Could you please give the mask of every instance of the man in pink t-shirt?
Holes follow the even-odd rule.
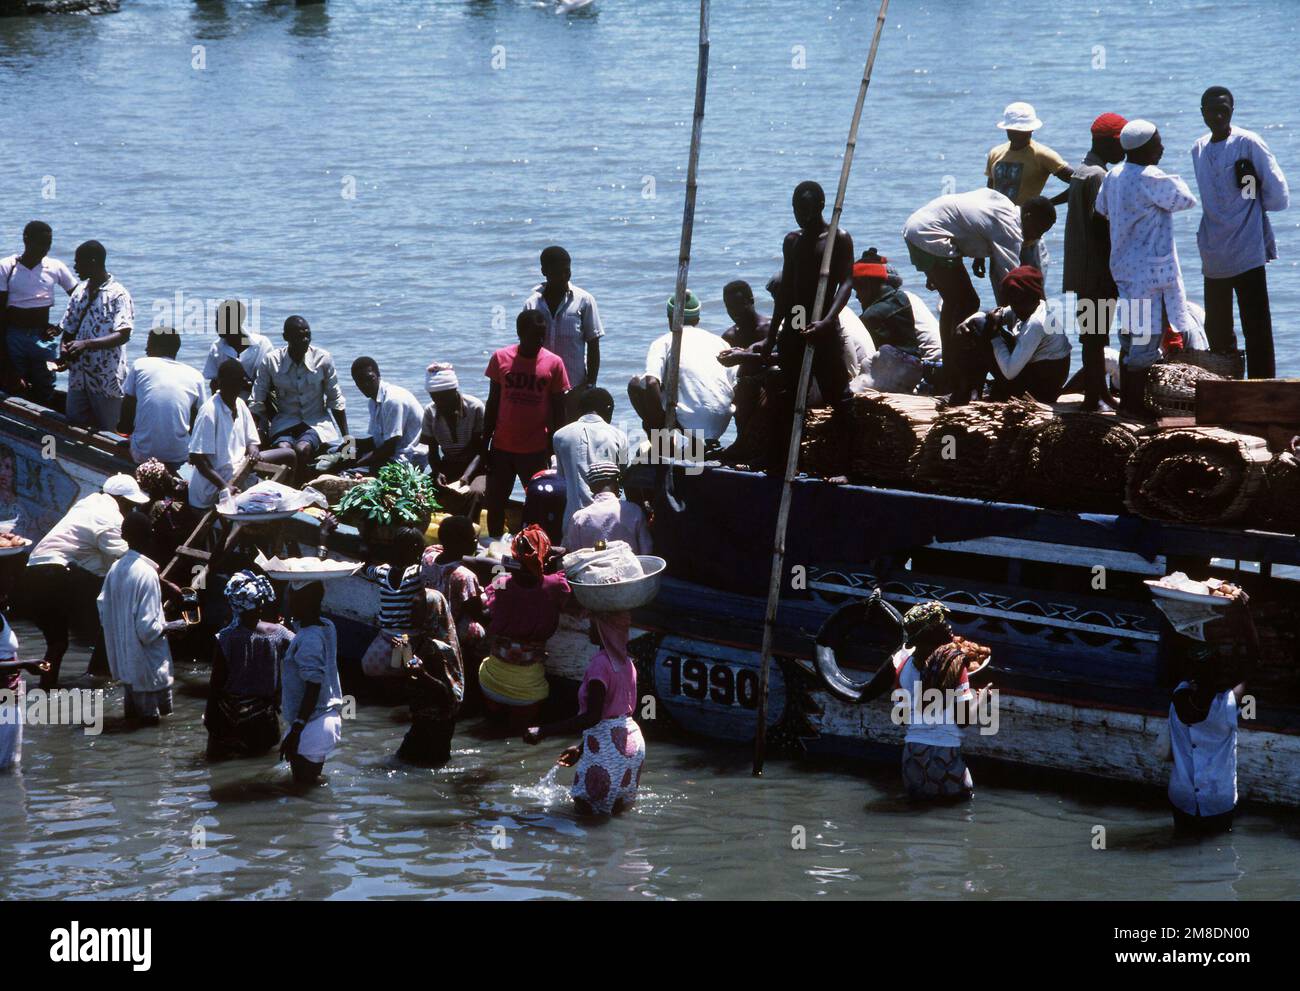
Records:
[[[484,423],[484,441],[489,447],[487,482],[485,497],[488,514],[488,533],[495,539],[504,533],[506,504],[517,477],[526,486],[531,477],[549,466],[552,434],[563,421],[563,396],[571,387],[562,359],[542,346],[547,327],[545,316],[537,310],[523,310],[515,320],[519,343],[499,350],[492,355],[485,374],[491,382]]]

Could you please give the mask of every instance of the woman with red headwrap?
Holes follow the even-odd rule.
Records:
[[[972,398],[981,398],[986,377],[991,376],[990,398],[998,400],[1024,395],[1048,404],[1057,401],[1068,377],[1071,345],[1059,312],[1047,308],[1041,271],[1030,265],[1020,265],[1005,276],[1000,287],[1003,306],[991,312],[977,314],[964,321],[954,332],[957,353],[957,386],[951,401],[960,405]]]
[[[521,567],[515,573],[498,576],[484,591],[484,603],[489,615],[487,630],[489,655],[479,668],[479,683],[489,714],[506,718],[513,733],[534,723],[550,690],[545,675],[546,643],[558,627],[560,614],[571,592],[564,573],[546,575],[543,569],[552,544],[543,528],[533,524],[520,531],[512,541],[512,555]]]
[[[523,736],[524,742],[534,745],[546,737],[581,732],[583,741],[562,752],[559,762],[565,766],[576,766],[571,795],[578,811],[584,814],[616,815],[634,804],[645,755],[645,746],[641,731],[632,716],[637,703],[637,676],[634,662],[628,654],[630,614],[626,612],[591,613],[596,638],[601,648],[591,659],[578,693],[579,713],[568,720],[528,729]]]

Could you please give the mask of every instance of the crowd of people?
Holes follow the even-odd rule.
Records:
[[[76,248],[73,272],[51,255],[52,229],[34,220],[23,231],[23,251],[0,261],[0,370],[6,390],[43,405],[59,405],[55,372],[67,369],[63,414],[74,425],[128,436],[139,473],[110,477],[101,492],[82,499],[36,545],[25,567],[47,647],[35,666],[45,687],[57,686],[72,604],[90,595],[99,601],[100,636],[90,670],[124,682],[128,716],[155,721],[171,708],[169,640],[188,628],[167,606],[180,592],[159,576],[160,543],[235,492],[249,462],[282,465],[299,484],[321,470],[369,474],[394,461],[429,468],[448,517],[430,548],[419,531],[401,532],[388,558],[364,572],[380,589],[379,632],[361,663],[374,678],[398,672],[411,682],[412,727],[400,752],[417,763],[444,763],[467,685],[529,743],[555,733],[604,727],[626,764],[645,755],[630,712],[636,684],[624,625],[605,616],[591,625],[599,646],[573,720],[538,723],[548,689],[542,662],[570,595],[553,553],[623,540],[638,554],[650,551],[650,518],[640,499],[622,497],[635,480],[629,438],[614,423],[615,397],[598,385],[604,330],[594,296],[572,283],[572,258],[558,245],[540,252],[541,276],[514,321],[517,341],[491,353],[486,401],[463,392],[455,366],[435,360],[425,369],[426,403],[384,377],[374,357],[356,357],[349,374],[367,403],[368,431],[353,435],[336,365],[300,314],[284,320],[280,346],[248,327],[243,303],[223,302],[201,374],[179,359],[183,336],[171,326],[150,328],[142,357],[127,361],[136,316],[130,293],[107,269],[107,249],[92,239]],[[1071,346],[1067,322],[1047,301],[1045,236],[1067,204],[1062,289],[1074,297],[1083,358],[1079,380],[1087,410],[1114,406],[1105,355],[1113,319],[1119,338],[1119,407],[1143,416],[1148,371],[1163,352],[1196,346],[1236,354],[1231,297],[1236,294],[1250,375],[1272,377],[1275,363],[1264,266],[1277,255],[1267,214],[1289,206],[1287,181],[1261,137],[1232,124],[1233,94],[1213,86],[1201,96],[1207,132],[1190,152],[1204,212],[1197,238],[1206,282],[1203,328],[1186,298],[1171,216],[1198,203],[1183,179],[1159,169],[1164,147],[1155,125],[1106,112],[1092,122],[1090,149],[1077,168],[1033,137],[1042,124],[1029,104],[1012,103],[997,125],[1008,137],[986,157],[986,188],[944,194],[911,213],[901,231],[912,263],[941,301],[937,316],[876,248],[857,254],[847,230],[829,230],[822,187],[800,182],[791,199],[796,228],[784,236],[781,271],[767,282],[772,315],[761,313],[751,284],[733,280],[721,293],[731,325],[719,335],[701,327],[701,301],[688,290],[674,341],[675,296],[667,300],[668,331],[651,341],[644,370],[626,384],[628,400],[647,433],[673,426],[728,463],[781,469],[806,345],[811,351],[811,403],[831,407],[839,430],[855,379],[889,391],[927,390],[956,403],[1024,395],[1053,403],[1068,386]],[[232,619],[215,637],[207,720],[212,757],[266,752],[277,742],[301,779],[314,778],[341,734],[337,641],[318,582],[288,590],[286,628],[269,581],[241,570],[225,586]],[[464,561],[478,547],[473,520],[485,508],[487,538],[504,537],[509,496],[518,480],[526,488],[525,525],[510,541],[519,570],[482,586]],[[0,673],[17,678],[12,629],[0,627]],[[990,278],[995,306],[984,311],[971,275]],[[592,807],[631,796],[626,788],[586,794]],[[48,319],[59,289],[70,296],[60,324]],[[600,760],[591,778],[629,767]],[[1052,200],[1042,194],[1052,177],[1066,185]],[[829,242],[830,268],[824,289],[819,268]],[[719,450],[734,415],[737,440]],[[666,393],[677,360],[675,407]]]

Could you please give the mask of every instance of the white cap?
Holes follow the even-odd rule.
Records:
[[[1013,102],[1005,108],[1002,120],[998,122],[997,127],[1004,130],[1027,132],[1035,131],[1043,126],[1042,121],[1037,117],[1033,106],[1024,102]]]
[[[1121,147],[1126,151],[1136,149],[1146,144],[1155,134],[1157,130],[1156,125],[1146,120],[1139,119],[1130,121],[1123,127],[1120,133],[1120,139]]]
[[[150,501],[149,497],[140,487],[133,477],[127,474],[120,473],[109,477],[103,484],[103,492],[111,496],[125,498],[129,501],[139,504],[144,504]]]

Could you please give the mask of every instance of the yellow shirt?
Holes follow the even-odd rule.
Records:
[[[993,148],[989,153],[986,166],[986,175],[989,179],[988,186],[1004,194],[1018,206],[1041,194],[1048,178],[1069,165],[1063,158],[1052,149],[1031,140],[1024,148],[1012,150],[1008,141]]]

